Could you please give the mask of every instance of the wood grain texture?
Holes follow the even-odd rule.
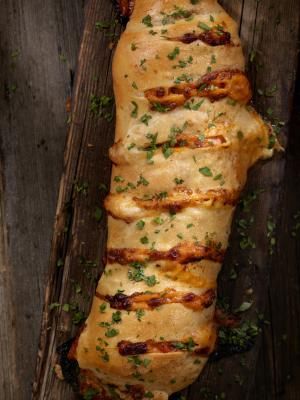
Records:
[[[105,64],[110,57],[105,46],[105,37],[98,36],[94,29],[97,18],[105,19],[101,2],[91,1],[86,10],[85,30],[79,58],[79,69],[74,97],[73,121],[65,154],[66,161],[65,172],[61,183],[56,226],[50,266],[51,276],[48,288],[41,345],[34,398],[56,399],[66,395],[66,386],[54,379],[51,369],[57,360],[54,348],[75,333],[70,316],[60,309],[54,314],[48,311],[49,304],[57,301],[61,304],[78,302],[81,310],[88,311],[90,301],[83,298],[84,288],[93,294],[94,284],[88,286],[78,264],[80,257],[96,261],[99,266],[105,243],[105,226],[102,222],[98,228],[91,212],[97,204],[97,187],[101,169],[106,172],[102,175],[107,184],[109,173],[109,163],[106,157],[108,147],[113,138],[113,126],[108,126],[104,120],[96,121],[88,114],[89,96],[96,92],[98,95],[111,93],[103,87],[103,83],[110,83],[110,78],[92,83],[94,61],[88,64],[86,60],[98,60],[94,63],[102,66],[106,78],[110,72],[109,64]],[[297,41],[298,35],[299,19],[292,17],[298,2],[292,1],[282,10],[269,1],[262,4],[253,0],[245,3],[230,2],[230,8],[235,16],[240,19],[241,33],[247,56],[255,54],[255,60],[249,71],[255,87],[264,90],[277,83],[279,95],[272,97],[255,97],[260,110],[263,114],[272,106],[274,114],[287,122],[291,113],[290,107],[295,77]],[[279,216],[274,213],[281,203],[281,188],[285,167],[284,155],[278,154],[272,162],[258,164],[250,175],[249,187],[264,189],[252,207],[251,213],[255,221],[249,233],[258,244],[255,250],[241,252],[239,245],[240,238],[237,230],[233,229],[231,248],[228,253],[227,261],[220,279],[221,293],[230,298],[233,307],[237,307],[243,300],[253,301],[254,305],[249,313],[249,318],[255,319],[258,311],[264,310],[267,303],[270,271],[276,254],[271,258],[268,253],[268,241],[266,233],[267,220],[270,214]],[[236,356],[208,366],[200,379],[185,392],[189,399],[210,398],[226,393],[232,398],[237,399],[244,397],[251,398],[259,347],[258,342],[256,348],[243,357],[243,366],[240,365],[241,356]],[[71,204],[72,222],[68,234],[62,235],[61,231],[65,225],[64,208],[65,203]],[[74,182],[89,182],[88,191],[86,197],[74,192]],[[238,279],[230,284],[227,276],[233,264],[238,264]],[[268,395],[277,393],[275,371],[272,367],[273,379]],[[64,271],[57,272],[56,264],[58,257],[65,257]],[[83,288],[80,295],[72,293],[71,280]],[[280,48],[284,47],[289,49],[289,55],[277,51],[270,43],[275,43]],[[271,68],[267,61],[271,59],[277,65],[281,65],[281,70]],[[106,158],[100,160],[94,157],[97,151]],[[262,18],[275,22],[264,25]],[[232,372],[229,376],[226,372],[220,374],[220,370]],[[102,51],[98,53],[99,40]],[[237,213],[237,219],[242,218],[242,214]],[[293,79],[281,79],[292,75]],[[280,12],[281,20],[276,24]],[[102,134],[100,140],[96,130]],[[52,327],[50,334],[46,328]],[[272,364],[275,356],[272,351]],[[273,343],[269,341],[269,346],[273,347]]]
[[[15,0],[2,0],[1,4],[0,23],[1,94],[0,98],[1,120],[1,149],[0,220],[0,309],[1,313],[0,336],[0,399],[22,400],[30,398],[31,389],[34,373],[41,315],[44,299],[44,290],[48,267],[53,222],[57,197],[58,185],[62,170],[63,152],[67,127],[66,121],[65,100],[70,96],[82,26],[83,5],[81,0],[48,2]]]
[[[47,4],[36,1],[5,0],[0,15],[2,74],[3,95],[0,99],[0,107],[7,110],[1,117],[1,147],[3,156],[0,165],[2,171],[0,209],[0,310],[4,317],[0,329],[0,364],[7,367],[0,370],[1,399],[28,400],[32,377],[46,273],[58,180],[63,167],[50,260],[50,266],[33,398],[47,400],[73,399],[74,395],[69,386],[55,378],[52,369],[56,361],[56,347],[76,333],[78,327],[71,322],[79,311],[88,312],[96,281],[102,267],[101,262],[106,241],[105,217],[98,223],[94,217],[96,206],[100,208],[105,195],[101,183],[108,184],[110,177],[109,147],[113,140],[114,126],[90,113],[90,95],[111,95],[111,35],[95,30],[95,21],[109,21],[115,16],[108,0],[89,0],[85,12],[85,28],[80,51],[73,100],[72,121],[68,135],[63,166],[62,153],[66,127],[65,99],[71,93],[77,49],[82,23],[82,1],[60,1]],[[271,162],[258,164],[251,173],[246,192],[259,188],[264,189],[250,209],[255,221],[249,233],[257,245],[257,250],[243,251],[239,249],[239,235],[234,222],[230,249],[220,280],[220,292],[232,301],[233,307],[239,306],[244,299],[254,301],[254,305],[246,318],[256,319],[256,310],[262,312],[266,308],[266,318],[272,323],[264,328],[262,340],[246,357],[236,356],[208,366],[203,376],[186,392],[190,400],[215,399],[224,392],[231,399],[251,398],[255,400],[270,399],[298,400],[300,391],[299,376],[299,314],[299,243],[290,237],[290,230],[299,197],[299,120],[295,116],[290,130],[291,140],[286,157],[279,155]],[[247,55],[255,53],[255,63],[249,63],[249,72],[255,87],[264,90],[276,83],[279,87],[274,97],[255,96],[256,107],[264,114],[272,106],[275,115],[286,121],[290,119],[297,58],[300,6],[297,0],[278,1],[223,0],[222,3],[232,16],[240,21],[242,39]],[[275,254],[269,257],[265,223],[270,213],[277,221],[277,246]],[[49,310],[49,304],[56,303],[74,305],[75,311]],[[229,282],[228,276],[235,261],[239,278]],[[84,183],[89,186],[85,194],[77,188]],[[246,216],[238,210],[235,221]],[[18,48],[21,55],[10,57]],[[87,261],[95,261],[96,267],[91,267]],[[245,295],[253,287],[254,294]],[[299,115],[299,107],[293,115]]]

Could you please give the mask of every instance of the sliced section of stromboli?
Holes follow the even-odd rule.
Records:
[[[215,309],[217,278],[227,248],[233,211],[246,180],[248,170],[258,159],[272,157],[275,142],[270,128],[248,104],[251,97],[251,87],[244,72],[245,66],[236,24],[214,0],[191,1],[187,0],[122,0],[119,7],[126,12],[134,10],[114,56],[113,74],[117,114],[115,143],[109,152],[113,164],[110,194],[104,203],[108,213],[108,239],[105,270],[98,285],[91,312],[81,333],[70,350],[69,357],[77,360],[80,370],[80,387],[82,393],[89,390],[94,400],[109,399],[141,400],[149,398],[164,400],[172,393],[185,387],[196,379],[214,348],[217,332]]]

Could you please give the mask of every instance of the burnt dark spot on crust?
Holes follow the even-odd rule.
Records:
[[[156,93],[157,97],[163,97],[165,94],[165,89],[162,87],[160,87],[156,89]]]
[[[195,355],[207,357],[212,351],[212,347],[209,346],[201,347],[190,338],[188,341],[184,340],[180,341],[179,340],[171,341],[162,340],[162,341],[149,340],[142,342],[138,342],[122,341],[118,343],[119,354],[123,356],[130,356],[143,354],[156,353],[185,352],[187,351]]]
[[[210,307],[213,303],[216,297],[215,289],[209,289],[204,293],[199,295],[191,293],[186,293],[178,292],[173,289],[167,289],[166,291],[157,293],[147,292],[140,293],[139,292],[128,295],[118,293],[112,296],[110,295],[103,295],[97,292],[96,293],[96,297],[109,302],[111,308],[122,310],[133,311],[139,309],[154,309],[165,304],[181,304],[186,307],[198,311]]]
[[[215,290],[211,289],[207,290],[202,296],[202,303],[204,308],[207,308],[211,306],[216,298],[216,295]]]
[[[135,1],[136,0],[114,0],[115,8],[116,6],[117,13],[120,18],[122,22],[127,22],[132,13],[134,7]]]
[[[183,264],[199,261],[205,259],[217,262],[222,262],[224,259],[225,251],[221,249],[220,250],[215,247],[208,247],[194,243],[184,243],[176,246],[167,251],[162,251],[146,249],[122,248],[117,249],[111,248],[107,250],[107,259],[108,263],[118,263],[122,265],[126,265],[135,261],[139,262],[165,260],[176,261]]]
[[[187,293],[189,294],[185,294],[183,298],[183,301],[186,302],[190,302],[195,300],[196,296],[194,293]]]
[[[172,40],[179,41],[185,44],[190,44],[194,42],[195,41],[200,40],[210,46],[215,46],[228,45],[232,44],[231,39],[231,35],[230,33],[225,31],[221,32],[212,29],[199,34],[195,33],[187,33],[179,37],[170,40]]]
[[[147,303],[150,307],[151,308],[155,308],[159,307],[167,302],[167,299],[166,299],[162,297],[160,298],[151,298]]]
[[[136,355],[143,354],[147,353],[147,343],[145,342],[140,342],[134,343],[127,341],[122,341],[118,343],[118,348],[120,355],[125,356],[132,355]]]
[[[112,308],[125,310],[130,308],[132,302],[130,297],[125,295],[121,293],[118,293],[113,296],[111,296],[107,295],[105,298],[110,304],[110,305]]]
[[[143,386],[141,385],[128,385],[128,393],[132,396],[133,400],[141,400],[144,398],[145,390]]]

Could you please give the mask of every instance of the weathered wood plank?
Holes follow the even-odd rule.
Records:
[[[111,94],[110,66],[111,52],[108,48],[109,39],[94,30],[97,19],[106,20],[112,17],[111,7],[104,1],[89,0],[86,10],[85,29],[79,57],[79,65],[75,88],[72,121],[65,153],[65,170],[61,182],[50,264],[50,278],[48,284],[36,378],[33,399],[65,399],[74,397],[68,387],[54,378],[52,368],[57,359],[55,352],[56,347],[77,331],[72,322],[72,314],[59,309],[49,312],[49,304],[56,302],[60,304],[78,304],[78,310],[87,312],[95,283],[88,281],[82,271],[83,265],[80,259],[96,260],[97,272],[101,271],[101,259],[105,242],[105,223],[98,224],[93,218],[95,207],[100,205],[99,180],[108,184],[110,167],[106,152],[113,139],[113,126],[104,120],[97,120],[91,116],[89,106],[91,94]],[[295,0],[290,0],[283,5],[278,1],[267,0],[263,3],[253,0],[246,2],[222,1],[241,22],[241,32],[247,54],[257,55],[250,71],[255,88],[267,89],[275,82],[279,87],[275,98],[255,96],[260,111],[265,113],[272,104],[274,115],[279,115],[281,119],[288,120],[291,112],[290,108],[294,79],[282,79],[295,74],[297,42],[299,23],[299,3]],[[261,188],[265,190],[252,205],[251,212],[255,221],[249,232],[257,244],[257,249],[243,252],[239,249],[240,237],[234,224],[232,243],[220,281],[221,293],[231,299],[234,308],[246,299],[253,301],[253,306],[247,317],[255,319],[257,311],[262,312],[267,302],[270,268],[278,254],[269,257],[266,230],[267,220],[270,213],[277,219],[276,210],[281,203],[281,186],[285,165],[283,155],[277,155],[272,162],[259,164],[251,173],[248,188]],[[250,398],[259,346],[245,356],[245,365],[240,366],[241,358],[236,356],[208,366],[202,377],[188,391],[188,399],[210,398],[210,393],[218,394],[225,393],[232,399]],[[228,276],[234,262],[238,262],[238,279],[229,283]],[[88,182],[87,195],[83,194],[74,184],[80,184]],[[281,22],[273,27],[278,15],[274,12],[282,9]],[[280,72],[275,68],[270,68],[269,60],[281,67]],[[64,268],[57,268],[58,259],[64,259]],[[67,232],[65,228],[68,216],[71,217]],[[285,48],[287,52],[281,52],[277,49]],[[264,24],[262,17],[271,23]],[[224,370],[223,374],[218,373],[220,368]],[[245,215],[238,213],[237,218]],[[69,213],[65,213],[67,204]],[[100,70],[104,76],[99,76]],[[258,67],[263,60],[263,65]]]
[[[254,98],[257,109],[264,115],[273,120],[275,116],[282,120],[288,122],[291,114],[291,108],[297,61],[297,44],[299,28],[299,14],[300,10],[298,2],[280,3],[269,1],[260,2],[254,1],[248,1],[243,4],[241,20],[241,35],[245,51],[249,59],[254,57],[254,62],[249,64],[249,71],[255,92]],[[272,264],[275,268],[280,266],[280,258],[276,252],[273,256],[268,256],[267,224],[268,216],[273,216],[278,224],[279,220],[278,210],[282,203],[282,186],[285,169],[285,161],[282,155],[277,155],[273,161],[259,164],[251,171],[247,187],[264,189],[257,201],[253,203],[251,214],[255,221],[249,233],[258,246],[255,250],[241,252],[239,248],[239,235],[234,223],[230,249],[220,279],[220,293],[231,300],[234,309],[245,300],[253,302],[253,306],[247,316],[255,321],[257,310],[260,314],[265,310],[268,299],[269,278]],[[205,373],[191,389],[189,398],[198,399],[201,386],[208,387],[211,392],[218,394],[223,391],[231,398],[252,398],[254,383],[254,373],[260,344],[258,340],[255,348],[243,357],[243,365],[239,365],[241,357],[237,356],[208,367]],[[266,394],[268,399],[276,398],[276,372],[272,364],[274,355],[272,351],[268,368],[271,368],[270,375],[274,377],[269,383]],[[227,280],[234,262],[238,262],[239,277],[231,285]],[[275,83],[278,88],[273,97],[257,95],[257,89],[270,90]],[[265,335],[265,340],[272,349],[272,331]],[[248,216],[238,211],[236,215],[235,221]],[[282,143],[286,143],[287,133],[287,128],[281,137]],[[218,374],[219,368],[232,373]],[[255,290],[251,296],[247,295],[249,288]],[[225,7],[230,2],[223,2]],[[285,48],[286,52],[277,50]],[[274,64],[281,68],[273,68]],[[269,361],[266,355],[265,362]]]
[[[110,21],[114,18],[113,7],[104,1],[90,1],[86,8],[85,27],[79,55],[78,70],[73,98],[74,100],[71,124],[66,147],[64,173],[61,181],[50,263],[50,278],[47,288],[39,357],[37,367],[37,377],[34,387],[33,398],[57,399],[60,395],[65,398],[67,392],[72,398],[71,389],[58,381],[52,372],[52,368],[56,361],[56,347],[77,331],[72,321],[72,316],[60,309],[57,314],[49,311],[49,305],[55,302],[73,304],[78,304],[78,310],[87,314],[95,287],[96,277],[101,270],[101,261],[106,240],[106,227],[103,221],[100,225],[93,216],[97,207],[101,207],[105,192],[101,188],[100,184],[108,185],[110,180],[110,163],[108,157],[108,149],[113,142],[114,128],[112,124],[92,116],[90,109],[90,95],[112,95],[112,86],[110,76],[112,50],[110,45],[112,38],[97,31],[95,25],[98,19]],[[88,268],[82,259],[95,261],[97,268],[92,268],[93,280],[87,279],[87,274],[83,274],[83,269]],[[84,182],[88,185],[86,196],[76,189],[76,184],[80,186]],[[58,259],[64,259],[64,266],[60,270],[56,267]],[[68,218],[72,218],[68,231],[64,233]],[[82,287],[82,292],[74,289],[75,285]],[[54,327],[49,334],[49,326]]]
[[[34,372],[41,315],[44,298],[44,287],[47,274],[51,235],[57,195],[57,189],[62,167],[63,151],[66,134],[66,121],[65,102],[71,91],[81,31],[83,10],[81,0],[48,2],[15,0],[11,1],[3,0],[1,4],[0,23],[0,41],[1,67],[0,80],[1,94],[0,99],[1,117],[1,176],[0,199],[1,207],[0,236],[0,309],[1,313],[0,336],[0,398],[20,400],[29,399]]]
[[[299,270],[300,248],[300,230],[295,237],[291,236],[295,226],[300,220],[299,210],[300,184],[300,139],[299,135],[300,117],[300,82],[298,78],[296,97],[290,127],[290,140],[287,152],[287,161],[285,179],[283,183],[282,198],[283,207],[279,213],[280,238],[278,236],[278,245],[277,260],[272,271],[269,294],[270,304],[270,313],[272,317],[272,324],[271,328],[273,343],[274,382],[277,398],[283,398],[287,400],[295,400],[299,397],[300,389],[300,344],[299,340],[300,324],[298,316],[300,311],[300,274]],[[265,354],[269,353],[269,349],[265,348]],[[297,219],[293,216],[299,215]],[[298,77],[300,71],[298,67]]]

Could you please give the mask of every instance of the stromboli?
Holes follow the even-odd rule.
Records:
[[[115,143],[110,152],[113,165],[110,195],[106,199],[105,206],[108,212],[108,240],[107,265],[98,285],[91,312],[81,333],[70,350],[69,357],[77,360],[80,368],[80,383],[82,393],[89,389],[93,399],[141,399],[146,398],[163,399],[193,382],[202,370],[215,343],[217,328],[214,318],[216,290],[216,281],[228,242],[233,211],[240,192],[245,183],[248,169],[259,159],[271,157],[273,153],[270,143],[271,129],[248,104],[251,97],[250,85],[244,73],[245,65],[236,25],[215,0],[136,0],[132,2],[121,1],[121,9],[125,12],[132,10],[131,18],[120,40],[114,57],[113,75],[117,114]]]

